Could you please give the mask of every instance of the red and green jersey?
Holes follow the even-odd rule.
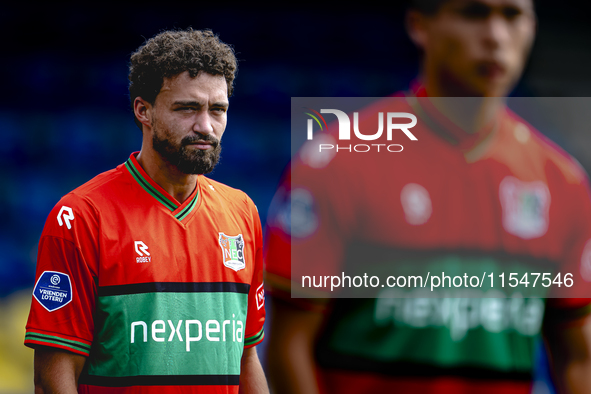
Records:
[[[424,267],[423,279],[427,271],[457,275],[491,272],[497,280],[503,266],[521,274],[526,271],[571,273],[578,284],[590,279],[581,263],[588,260],[591,235],[591,205],[587,177],[579,165],[511,111],[503,109],[492,126],[472,136],[462,133],[422,100],[402,99],[394,106],[391,100],[380,101],[359,112],[360,130],[375,130],[377,113],[406,112],[417,115],[418,123],[412,130],[418,141],[403,140],[404,150],[398,153],[378,152],[329,151],[325,157],[309,154],[305,145],[292,165],[291,174],[279,188],[271,208],[266,251],[267,282],[273,295],[306,306],[302,299],[290,298],[291,279],[301,286],[302,277],[293,277],[290,262],[301,272],[316,278],[331,276],[377,274],[384,284],[387,275],[402,274],[408,268]],[[471,288],[437,293],[439,297],[424,298],[425,289],[378,288],[378,298],[330,299],[315,352],[319,378],[327,392],[343,393],[406,392],[491,392],[530,393],[535,350],[544,317],[551,318],[549,306],[577,308],[586,305],[589,300],[529,298],[524,294],[503,294],[498,283],[494,289]],[[353,141],[337,141],[334,135],[324,135],[323,143],[347,145]]]
[[[256,207],[244,193],[202,176],[198,177],[196,189],[184,203],[179,203],[151,179],[138,164],[134,152],[126,163],[100,175],[63,197],[49,215],[39,243],[36,282],[31,310],[26,328],[25,345],[32,347],[41,345],[64,349],[87,357],[79,388],[82,393],[130,393],[142,392],[238,393],[242,349],[256,345],[263,339],[264,306],[261,227]]]

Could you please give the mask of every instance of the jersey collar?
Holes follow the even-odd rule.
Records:
[[[198,184],[193,192],[185,202],[181,204],[173,197],[150,178],[137,161],[136,157],[140,152],[133,152],[130,156],[125,165],[130,174],[143,189],[162,205],[170,211],[175,218],[181,221],[187,217],[190,214],[197,204],[199,195]]]
[[[500,111],[504,114],[494,122],[486,126],[474,133],[468,133],[458,126],[437,109],[429,100],[425,87],[415,82],[411,86],[411,94],[414,98],[411,105],[418,115],[433,132],[441,137],[448,142],[465,152],[476,149],[482,143],[487,140],[498,130],[500,122],[504,116],[505,111]]]

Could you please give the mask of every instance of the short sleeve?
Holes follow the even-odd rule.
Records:
[[[581,183],[570,185],[569,196],[574,210],[567,244],[562,265],[559,271],[565,279],[567,274],[571,276],[574,284],[571,288],[565,287],[559,298],[552,298],[548,300],[547,321],[552,320],[560,321],[579,318],[591,312],[591,282],[591,195],[588,178],[581,168]]]
[[[262,230],[259,216],[256,208],[249,198],[249,205],[251,216],[254,226],[254,252],[255,260],[252,280],[248,296],[248,308],[245,335],[244,347],[247,348],[258,345],[264,338],[265,305],[263,277],[263,249]]]
[[[31,308],[26,327],[25,345],[31,347],[42,345],[66,350],[85,356],[89,355],[94,330],[93,315],[95,304],[97,269],[97,252],[98,222],[94,208],[80,197],[70,193],[60,200],[49,215],[40,239],[37,260],[35,286],[33,292]]]

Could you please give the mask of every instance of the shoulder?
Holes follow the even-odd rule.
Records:
[[[249,215],[253,212],[258,212],[257,207],[249,196],[243,191],[229,186],[204,176],[200,176],[200,182],[202,182],[201,190],[205,193],[209,194],[212,198],[212,200],[226,207],[232,207],[232,208]]]
[[[515,138],[525,146],[530,155],[535,155],[536,159],[544,166],[544,171],[554,173],[548,175],[553,175],[558,177],[570,184],[587,184],[588,180],[587,173],[577,160],[569,154],[562,148],[552,141],[531,125],[513,112],[509,112],[509,118]]]
[[[66,239],[72,238],[84,228],[84,232],[96,230],[99,224],[100,202],[108,192],[120,178],[122,174],[119,167],[100,174],[82,185],[63,196],[56,204],[49,214],[44,228],[43,235],[50,235]]]
[[[94,200],[96,195],[103,195],[109,192],[109,189],[119,188],[124,178],[123,164],[115,168],[105,172],[101,173],[82,185],[68,193],[65,197],[69,197],[73,199],[79,199]]]

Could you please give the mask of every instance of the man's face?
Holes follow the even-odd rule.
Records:
[[[196,78],[191,78],[187,71],[171,78],[165,78],[161,89],[154,102],[151,122],[153,135],[152,141],[154,150],[160,154],[165,161],[174,166],[181,172],[187,174],[203,174],[211,172],[219,160],[221,149],[220,141],[226,126],[228,103],[226,79],[222,76],[215,76],[201,71]]]
[[[535,35],[535,17],[532,0],[450,0],[444,3],[435,15],[423,18],[423,40],[419,43],[424,51],[426,72],[430,72],[447,94],[490,97],[507,95],[521,75]]]

